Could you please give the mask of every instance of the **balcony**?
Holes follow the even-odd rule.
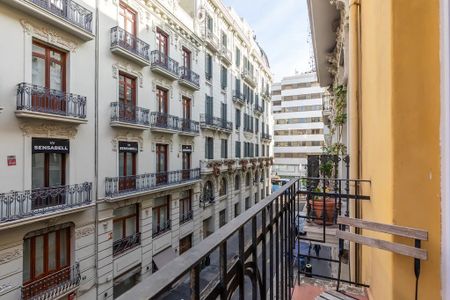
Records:
[[[230,50],[224,45],[221,45],[220,50],[220,55],[222,59],[222,60],[225,64],[229,66],[231,65],[233,61],[232,60],[232,54]]]
[[[84,182],[86,183],[72,185],[42,188],[16,192],[4,193],[0,194],[0,226],[18,222],[31,218],[50,217],[60,213],[67,213],[72,211],[76,211],[91,204],[92,198],[92,183]]]
[[[167,78],[173,80],[177,80],[179,77],[179,66],[178,62],[158,50],[153,50],[151,53],[151,70],[156,73],[166,77]]]
[[[255,115],[256,114],[260,115],[263,114],[264,110],[264,108],[257,103],[255,103],[254,108]]]
[[[149,118],[149,110],[147,109],[128,104],[117,102],[113,102],[111,105],[111,118],[110,125],[113,127],[118,127],[134,129],[143,130],[148,129],[150,125]]]
[[[164,113],[156,112],[151,112],[150,117],[150,124],[151,130],[156,132],[171,133],[175,133],[180,130],[179,119],[178,117]]]
[[[180,69],[180,75],[179,84],[196,91],[200,89],[200,76],[196,73],[189,69],[183,66],[183,67],[178,68]]]
[[[238,105],[242,106],[245,105],[245,99],[246,101],[244,94],[239,91],[236,91],[236,89],[233,93],[233,102]]]
[[[199,200],[200,202],[200,206],[202,206],[204,208],[208,207],[214,204],[215,202],[215,197],[210,195],[204,195],[202,194]]]
[[[155,238],[171,230],[171,222],[172,221],[168,220],[164,222],[161,222],[154,227],[152,233],[152,237]]]
[[[150,56],[149,54],[150,46],[146,43],[130,33],[126,31],[118,26],[111,28],[111,46],[110,48],[112,52],[130,60],[134,62],[143,67],[150,65]]]
[[[246,69],[245,68],[242,72],[242,77],[251,87],[255,88],[257,84],[256,78],[255,78],[253,73]]]
[[[58,271],[45,276],[39,279],[23,285],[21,289],[21,299],[24,300],[51,299],[59,299],[75,291],[79,287],[81,278],[79,263],[75,263],[74,265],[66,267]]]
[[[86,116],[86,97],[47,88],[27,83],[20,83],[17,87],[17,99],[16,116],[22,118],[30,118],[39,119],[77,124],[82,124],[87,123]]]
[[[261,135],[261,141],[264,142],[271,142],[272,140],[272,136],[270,134],[262,132]]]
[[[205,42],[207,48],[208,47],[211,51],[215,52],[218,52],[220,47],[219,38],[219,37],[212,32],[212,31],[205,27],[202,33],[202,36]]]
[[[108,200],[119,200],[125,198],[148,194],[169,189],[175,186],[178,187],[194,183],[200,179],[200,168],[195,169],[171,171],[156,173],[149,173],[138,175],[129,176],[109,177],[105,179],[105,196],[109,198]]]
[[[71,0],[62,0],[58,1],[50,0],[8,0],[6,1],[1,1],[41,20],[69,33],[79,38],[84,41],[92,40],[94,37],[92,26],[93,20],[93,13],[89,10]]]
[[[192,220],[193,218],[193,210],[191,210],[185,213],[180,214],[180,224],[183,224],[188,222]]]
[[[187,119],[181,118],[183,119],[179,119],[179,126],[180,124],[179,131],[180,129],[179,133],[180,135],[191,136],[196,136],[200,134],[200,127],[199,122],[190,120],[191,119]]]
[[[200,127],[206,129],[214,130],[217,131],[221,131],[225,133],[231,133],[233,128],[232,126],[232,122],[227,121],[224,119],[211,116],[205,114],[201,114],[200,117]]]
[[[140,245],[141,243],[141,234],[142,233],[138,232],[126,237],[119,240],[114,241],[113,246],[113,256],[116,256],[121,254]]]

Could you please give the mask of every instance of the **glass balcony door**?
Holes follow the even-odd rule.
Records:
[[[157,144],[156,147],[156,173],[157,171],[156,178],[156,184],[163,184],[167,183],[168,179],[167,172],[167,167],[168,159],[167,157],[168,153],[167,149],[167,145],[163,144]]]
[[[123,121],[130,122],[136,122],[136,79],[128,75],[120,72],[119,77],[119,119]]]

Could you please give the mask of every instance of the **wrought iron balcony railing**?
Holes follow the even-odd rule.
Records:
[[[79,286],[81,277],[80,272],[79,264],[78,262],[73,265],[66,267],[32,282],[24,284],[21,289],[21,299],[24,300],[47,299],[56,299]]]
[[[0,223],[12,221],[45,214],[58,211],[62,211],[66,209],[90,204],[92,200],[91,194],[92,188],[92,183],[85,182],[85,183],[66,186],[49,187],[17,192],[4,193],[0,193]]]
[[[183,118],[179,120],[180,128],[179,128],[182,132],[187,133],[198,134],[200,130],[199,122],[190,120],[191,119],[185,119]]]
[[[187,68],[183,66],[179,68],[180,72],[180,78],[187,81],[193,85],[198,88],[200,88],[200,76],[196,73],[190,69]]]
[[[167,55],[158,50],[153,50],[151,53],[151,67],[160,67],[167,71],[169,73],[176,77],[180,76],[179,75],[179,66],[178,62],[174,60]]]
[[[51,89],[27,83],[19,83],[17,89],[17,111],[29,111],[76,118],[82,119],[86,119],[86,97]]]
[[[217,50],[219,46],[219,37],[211,30],[206,27],[205,27],[203,31],[203,37],[207,42],[209,45],[213,47]]]
[[[71,0],[61,0],[57,1],[51,0],[31,0],[31,2],[48,11],[64,19],[70,23],[92,34],[92,20],[93,16],[92,12],[82,6]]]
[[[122,28],[118,26],[114,26],[116,27],[111,28],[111,47],[119,47],[124,49],[132,53],[142,59],[146,61],[150,61],[150,57],[149,52],[150,48],[149,44],[148,44]]]
[[[115,197],[142,192],[150,191],[160,187],[179,184],[186,182],[200,179],[200,168],[195,168],[197,169],[182,170],[153,173],[149,173],[138,175],[127,176],[111,177],[106,177],[105,193],[106,197]]]
[[[246,101],[244,94],[240,91],[239,90],[235,90],[233,93],[233,102],[234,102],[241,105],[245,105],[245,101]]]
[[[260,105],[256,103],[254,107],[255,111],[256,112],[261,114],[265,111],[264,110],[263,106],[260,106]]]
[[[113,256],[116,256],[130,249],[134,248],[139,245],[140,245],[141,241],[141,235],[140,231],[119,240],[114,241],[113,246]]]
[[[254,86],[256,85],[256,78],[255,78],[253,73],[249,70],[244,68],[244,70],[242,72],[242,76],[245,81],[251,85]]]
[[[222,45],[221,46],[220,53],[223,58],[225,58],[225,60],[229,63],[233,62],[232,61],[232,55],[231,51],[226,47],[228,46]]]
[[[215,202],[215,197],[211,195],[202,195],[200,198],[200,205],[204,208],[214,204]]]
[[[262,132],[261,135],[261,139],[265,140],[270,141],[272,140],[272,136],[270,134]]]
[[[153,128],[167,129],[174,130],[180,130],[179,118],[175,116],[164,113],[156,112],[151,112],[150,117],[150,126]]]
[[[186,223],[187,222],[193,219],[193,211],[191,210],[185,213],[181,213],[180,216],[180,224]]]
[[[220,118],[211,116],[206,114],[201,114],[200,117],[200,125],[203,127],[211,127],[219,130],[223,130],[229,132],[233,131],[232,130],[232,122],[230,122],[225,119]]]
[[[156,224],[153,229],[152,236],[154,238],[166,232],[170,231],[171,227],[171,220],[167,220],[167,221]]]
[[[149,115],[149,109],[139,107],[130,104],[117,102],[114,102],[110,104],[112,109],[111,112],[111,122],[119,122],[139,125],[146,126],[150,126]]]

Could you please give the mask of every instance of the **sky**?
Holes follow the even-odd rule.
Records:
[[[222,0],[226,6],[232,6],[238,14],[248,22],[255,32],[257,40],[267,54],[269,59],[271,70],[274,76],[274,82],[280,81],[283,77],[294,75],[296,71],[300,73],[305,72],[310,70],[310,60],[311,54],[309,38],[309,25],[307,5],[306,0]]]

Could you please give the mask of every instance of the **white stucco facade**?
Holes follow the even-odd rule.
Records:
[[[0,82],[0,234],[0,299],[30,299],[37,295],[47,299],[113,299],[161,266],[163,256],[178,255],[201,240],[250,206],[270,194],[271,140],[270,68],[267,57],[254,39],[250,26],[233,11],[217,0],[180,1],[80,0],[69,9],[58,1],[9,0],[0,2],[0,33],[6,38],[0,45],[2,57],[0,68],[5,75]],[[63,278],[51,288],[38,289],[56,278]],[[132,33],[120,28],[132,23]],[[64,283],[64,287],[55,294],[54,289]],[[123,14],[128,14],[123,25]]]

